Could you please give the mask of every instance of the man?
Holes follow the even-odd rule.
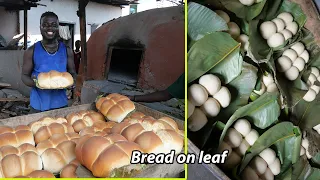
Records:
[[[129,96],[130,100],[137,102],[145,102],[150,103],[154,102],[167,101],[173,98],[182,99],[186,98],[185,97],[185,73],[183,73],[175,82],[166,89],[161,91],[159,91],[152,93],[143,95]]]
[[[75,43],[76,50],[75,48],[74,53],[74,62],[77,75],[78,74],[80,61],[81,59],[81,53],[80,49],[81,43],[78,39]]]
[[[68,106],[68,99],[66,94],[66,90],[43,90],[36,87],[35,80],[40,73],[47,72],[54,70],[61,72],[68,72],[72,75],[75,80],[76,74],[75,70],[73,53],[72,49],[68,48],[63,42],[58,42],[59,32],[59,22],[58,17],[55,13],[51,12],[45,12],[40,19],[40,30],[43,40],[36,43],[27,49],[24,54],[22,72],[21,78],[24,84],[32,88],[30,96],[30,104],[31,108],[30,113],[35,113],[55,109],[66,107]]]

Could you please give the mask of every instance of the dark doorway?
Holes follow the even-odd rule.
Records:
[[[108,80],[111,81],[128,85],[135,86],[137,85],[138,80],[140,63],[143,56],[143,49],[133,49],[121,48],[111,47],[110,51],[109,52],[111,53],[109,57],[111,57],[109,63],[109,68],[107,76]]]

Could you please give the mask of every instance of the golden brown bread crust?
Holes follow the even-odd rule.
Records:
[[[6,156],[11,154],[15,154],[19,156],[28,151],[31,151],[37,153],[37,152],[36,148],[32,145],[28,143],[24,143],[26,144],[23,144],[18,147],[10,146],[12,145],[2,146],[0,149],[0,160],[4,158]]]
[[[41,73],[39,74],[37,78],[39,88],[46,89],[60,89],[69,87],[73,85],[75,83],[71,74],[67,72],[59,72],[54,70],[50,70],[52,71]]]
[[[65,134],[55,134],[48,139],[39,143],[36,148],[37,152],[41,155],[44,151],[50,148],[55,148],[61,143],[65,141],[72,141],[76,143],[78,142],[76,141],[80,138],[79,134],[75,133],[67,133]]]
[[[110,173],[113,169],[122,167],[130,164],[131,155],[133,150],[138,150],[142,152],[141,148],[135,143],[127,141],[124,137],[118,134],[111,134],[103,137],[99,136],[94,136],[88,135],[81,137],[76,147],[76,156],[80,163],[86,167],[92,172],[95,177],[109,177]]]
[[[4,157],[0,162],[0,178],[10,178],[18,176],[25,176],[36,170],[40,170],[43,168],[41,159],[38,154],[32,151],[27,151],[21,155],[11,154]]]
[[[52,135],[57,134],[74,133],[74,128],[73,130],[72,126],[67,123],[63,123],[61,124],[57,123],[53,123],[48,126],[43,126],[40,128],[38,130],[35,134],[34,136],[35,140],[36,145],[37,144],[50,138]]]
[[[8,145],[13,145],[11,146],[17,147],[21,145],[21,144],[28,143],[32,145],[35,145],[34,137],[28,126],[22,125],[20,126],[15,127],[17,128],[13,128],[6,126],[0,126],[0,147]]]
[[[35,121],[31,123],[28,125],[33,133],[34,135],[38,130],[39,129],[44,126],[48,126],[53,123],[58,123],[62,124],[63,123],[67,123],[67,120],[64,118],[60,117],[56,118],[48,117],[44,117],[42,118],[37,121]]]
[[[46,170],[52,173],[56,174],[60,172],[63,168],[73,160],[75,159],[75,151],[76,143],[70,140],[71,141],[64,141],[59,144],[55,147],[46,149],[41,155],[42,163],[43,161],[44,170]]]
[[[96,107],[108,120],[116,122],[120,122],[123,121],[128,114],[135,110],[135,106],[133,102],[127,97],[116,93],[114,93],[104,97],[100,98],[96,103]]]
[[[77,178],[77,176],[76,171],[80,164],[80,162],[76,159],[75,159],[72,161],[61,170],[60,174],[60,178]]]
[[[14,178],[55,178],[55,176],[51,173],[45,170],[36,170],[32,172],[29,175],[25,176],[17,176]]]
[[[169,129],[172,130],[179,131],[179,129],[177,123],[172,119],[168,117],[163,117],[159,119],[158,118],[158,122],[162,123],[165,127],[165,129]]]
[[[88,111],[81,111],[74,113],[68,114],[66,117],[68,123],[74,128],[75,132],[79,132],[86,127],[90,127],[91,126],[96,122],[104,122],[105,120],[104,116],[100,113],[90,110]]]

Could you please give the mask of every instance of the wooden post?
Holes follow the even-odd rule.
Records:
[[[80,23],[80,27],[81,43],[81,59],[83,66],[84,70],[83,73],[84,79],[82,80],[86,81],[87,79],[87,52],[86,35],[86,12],[85,12],[87,4],[89,3],[89,0],[79,0],[79,9],[78,14]]]
[[[28,34],[27,36],[28,28],[28,11],[25,7],[24,12],[24,50],[28,49],[27,48],[27,44],[28,38],[27,40]]]

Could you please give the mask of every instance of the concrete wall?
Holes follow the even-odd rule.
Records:
[[[5,10],[5,8],[1,7],[0,8],[0,24],[1,22],[0,29],[0,35],[5,39],[7,43],[9,43],[10,39],[11,41],[13,36],[17,35],[17,20],[18,16],[17,12],[10,12]]]
[[[173,6],[175,6],[175,4],[171,2],[163,0],[164,1],[158,2],[155,0],[139,0],[139,4],[137,6],[137,12],[142,12],[150,9],[161,8]],[[126,7],[122,9],[122,16],[126,16],[129,15],[130,11],[130,6],[124,6]]]
[[[150,89],[161,90],[166,88],[174,82],[184,71],[184,54],[184,7],[171,7],[169,8],[161,8],[142,12],[123,17],[110,22],[102,26],[93,33],[88,41],[87,47],[88,63],[88,79],[99,80],[105,79],[105,70],[108,65],[107,64],[106,59],[108,55],[108,47],[113,45],[122,46],[122,47],[139,45],[145,47],[145,53],[143,59],[141,60],[138,83],[138,87],[144,89]],[[79,91],[84,78],[82,73],[83,65],[80,65],[80,70],[77,82]]]
[[[75,41],[80,39],[80,29],[79,18],[77,15],[78,5],[78,1],[74,0],[42,0],[41,3],[47,5],[47,7],[39,6],[36,8],[32,8],[28,13],[28,34],[33,41],[38,41],[42,39],[39,27],[41,14],[47,11],[53,11],[58,15],[61,22],[70,23],[75,23]],[[101,24],[110,20],[116,18],[120,17],[122,12],[120,7],[106,5],[93,2],[89,2],[86,8],[87,30],[87,40],[90,36],[91,32],[91,24]],[[22,33],[23,31],[23,10],[20,13],[20,19],[21,25],[20,27]]]
[[[1,82],[5,82],[11,84],[13,88],[18,90],[21,93],[26,96],[29,96],[30,90],[30,88],[24,85],[24,84],[21,80],[21,72],[23,60],[23,55],[24,51],[16,50],[1,50],[0,53],[0,76],[0,80]]]

